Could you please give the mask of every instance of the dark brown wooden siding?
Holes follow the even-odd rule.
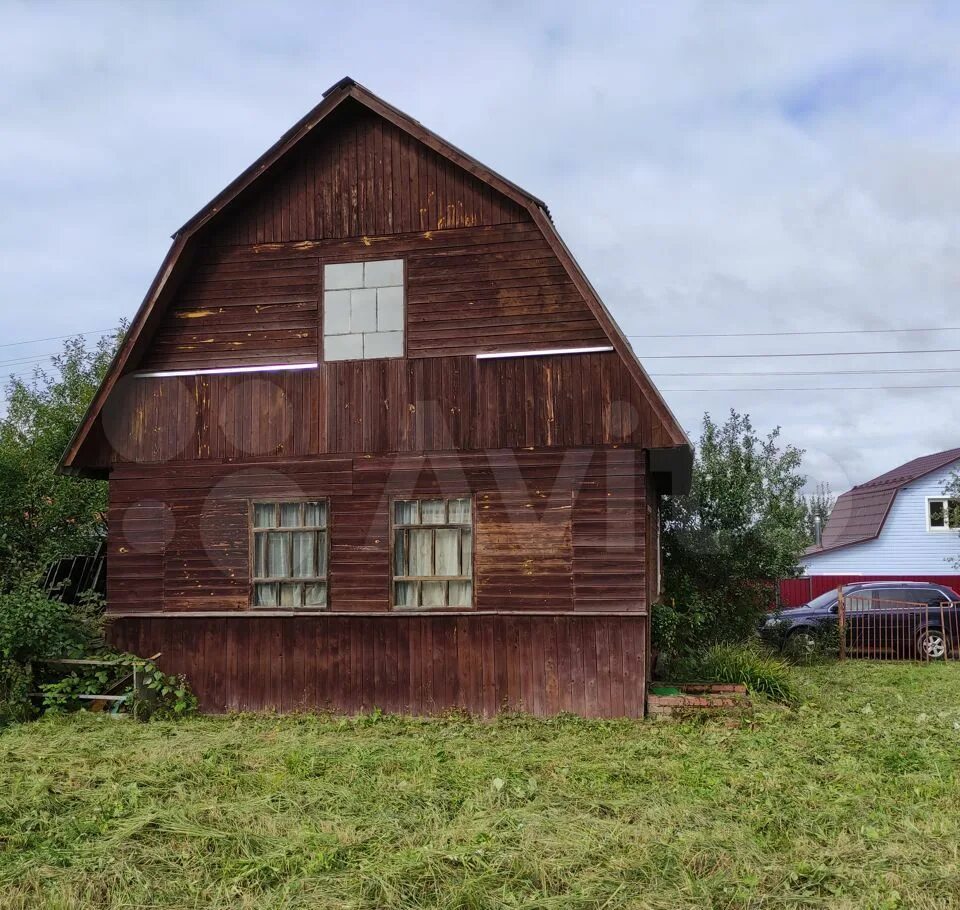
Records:
[[[549,448],[627,444],[647,448],[665,444],[663,428],[614,351],[605,353],[483,360],[467,357],[325,363],[311,370],[153,378],[128,377],[119,385],[103,413],[107,446],[100,456],[102,463],[132,461],[141,463],[364,452],[372,454],[450,450],[461,451],[534,447]]]
[[[640,717],[644,707],[648,624],[645,616],[506,616],[474,615],[360,617],[347,615],[264,617],[248,615],[233,617],[149,617],[114,619],[109,634],[114,645],[141,654],[163,653],[160,662],[166,671],[186,674],[206,711],[329,709],[350,714],[378,709],[393,712],[427,714],[458,708],[489,717],[502,710],[522,710],[542,717],[566,711],[594,717]]]
[[[330,117],[322,130],[302,141],[294,151],[225,211],[226,217],[213,235],[214,243],[237,245],[433,231],[526,220],[525,210],[471,174],[359,104],[348,102]]]
[[[108,594],[110,612],[247,609],[250,598],[248,501],[253,498],[330,498],[330,608],[334,611],[386,611],[390,610],[389,502],[413,494],[474,495],[476,500],[475,563],[476,608],[481,611],[577,610],[642,611],[646,608],[645,509],[645,455],[637,449],[572,449],[550,452],[509,451],[466,455],[321,457],[312,459],[180,466],[117,466],[110,479]],[[146,537],[130,536],[131,518],[150,513],[155,519]],[[133,581],[146,566],[150,582],[140,589]],[[162,565],[162,586],[158,584],[156,565]]]
[[[316,256],[226,257],[209,247],[196,258],[160,322],[147,353],[140,366],[145,369],[187,369],[316,361],[318,348],[319,267]]]
[[[321,321],[319,276],[324,262],[343,262],[374,258],[405,258],[407,278],[407,351],[410,358],[606,344],[610,341],[536,226],[529,222],[488,227],[374,237],[341,241],[230,247],[206,246],[199,254],[159,324],[155,338],[139,367],[146,369],[187,369],[316,361],[318,357],[318,326]]]

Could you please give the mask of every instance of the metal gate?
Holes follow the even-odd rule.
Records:
[[[960,605],[939,599],[922,600],[918,592],[916,600],[905,599],[913,593],[902,589],[873,589],[860,592],[845,592],[841,586],[838,591],[839,658],[865,658],[877,660],[957,660],[960,656]]]

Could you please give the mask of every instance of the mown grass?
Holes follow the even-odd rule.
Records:
[[[950,907],[960,900],[960,666],[875,665],[851,662],[797,671],[806,699],[798,708],[761,710],[749,725],[732,729],[720,723],[588,722],[566,717],[545,722],[511,716],[489,725],[460,719],[421,721],[399,718],[235,717],[141,724],[80,715],[11,728],[0,735],[0,908],[271,908],[497,908],[878,907]]]

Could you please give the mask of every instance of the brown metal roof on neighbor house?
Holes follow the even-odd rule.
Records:
[[[954,448],[914,459],[851,489],[839,497],[824,529],[821,546],[808,548],[806,555],[810,556],[873,539],[878,537],[898,491],[905,486],[930,473],[941,469],[960,459],[960,448]]]

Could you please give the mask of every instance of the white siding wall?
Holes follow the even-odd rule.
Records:
[[[858,574],[949,575],[959,571],[949,560],[960,557],[960,535],[955,531],[928,532],[926,526],[926,499],[930,496],[941,496],[954,467],[949,467],[919,479],[899,491],[879,537],[875,540],[853,545],[806,560],[805,575]]]

